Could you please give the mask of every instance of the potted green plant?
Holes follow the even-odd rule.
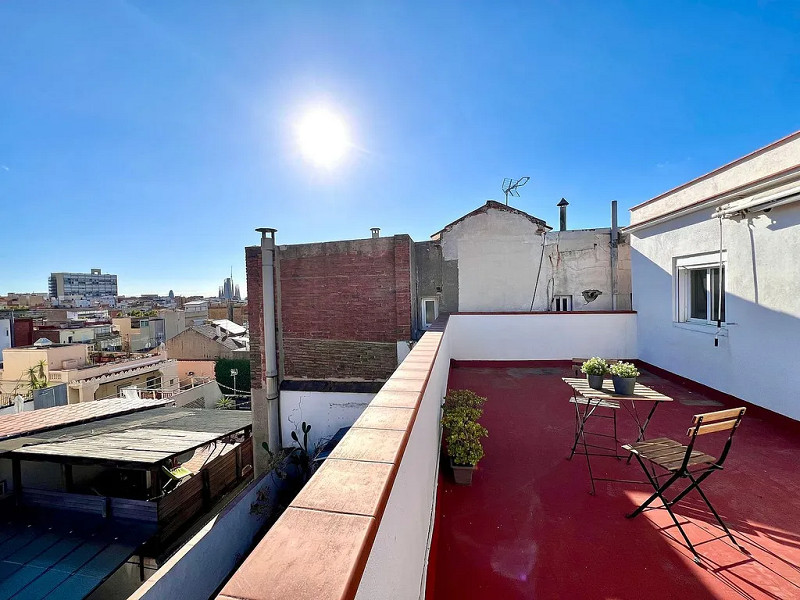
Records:
[[[615,392],[617,394],[629,396],[634,394],[636,379],[640,374],[638,370],[632,363],[626,362],[618,362],[610,366],[609,370],[611,374]]]
[[[599,357],[592,357],[584,362],[581,368],[582,372],[587,375],[588,385],[593,389],[601,389],[603,385],[603,379],[606,373],[608,373],[609,369],[607,362],[603,359]]]
[[[448,454],[456,483],[462,485],[470,485],[475,467],[484,454],[481,438],[489,436],[487,430],[477,422],[483,411],[482,407],[486,399],[468,390],[456,390],[451,392],[444,398],[442,424],[445,430],[445,437]]]

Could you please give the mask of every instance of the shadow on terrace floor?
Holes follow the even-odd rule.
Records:
[[[482,421],[491,436],[485,442],[486,456],[480,464],[471,487],[454,486],[448,467],[442,466],[427,595],[429,600],[488,598],[557,598],[635,600],[643,598],[800,598],[800,443],[795,422],[759,410],[746,413],[723,471],[713,474],[702,487],[751,556],[743,554],[733,547],[694,491],[674,509],[704,560],[704,567],[697,566],[661,503],[632,520],[623,518],[650,494],[649,486],[598,481],[596,496],[591,496],[585,460],[581,455],[566,461],[573,435],[574,409],[568,402],[571,390],[560,378],[572,375],[567,362],[563,367],[511,368],[457,366],[450,371],[449,389],[469,388],[488,398]],[[694,414],[718,409],[724,405],[649,373],[644,373],[640,381],[676,399],[658,409],[648,430],[648,438],[664,436],[682,439]],[[592,463],[601,476],[642,479],[638,464],[601,458]],[[635,437],[630,418],[621,413],[619,438],[624,441]]]

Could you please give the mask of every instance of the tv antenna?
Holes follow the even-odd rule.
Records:
[[[501,189],[505,195],[505,204],[508,205],[509,195],[513,197],[519,197],[520,195],[518,189],[526,184],[530,179],[530,177],[526,176],[515,180],[512,178],[504,178]]]

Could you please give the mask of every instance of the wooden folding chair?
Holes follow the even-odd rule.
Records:
[[[712,473],[723,468],[723,464],[729,452],[733,436],[737,429],[745,412],[743,407],[695,415],[686,435],[691,438],[688,446],[667,438],[661,438],[624,445],[623,449],[632,453],[636,458],[654,489],[654,493],[639,507],[626,518],[635,518],[657,498],[661,500],[694,556],[694,560],[699,564],[700,559],[698,554],[672,510],[673,506],[688,494],[691,490],[696,489],[729,538],[743,552],[747,552],[736,540],[700,487],[701,483]],[[719,459],[694,449],[696,438],[700,435],[724,431],[730,432]],[[692,482],[671,501],[663,497],[666,490],[681,478],[687,478]],[[665,483],[659,484],[656,477],[650,473],[645,461],[664,469],[670,476]]]

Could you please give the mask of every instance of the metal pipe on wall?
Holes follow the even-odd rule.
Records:
[[[611,238],[610,242],[611,278],[611,296],[612,310],[617,310],[618,282],[618,241],[619,235],[617,209],[617,201],[613,200],[611,204]]]
[[[264,370],[266,397],[266,415],[253,406],[254,428],[254,434],[257,426],[266,427],[266,442],[271,452],[278,452],[281,448],[281,442],[279,432],[279,399],[276,342],[274,262],[275,256],[275,237],[276,229],[268,228],[260,228],[256,230],[262,234],[261,241],[263,309],[263,335]],[[257,416],[266,416],[266,424],[261,418],[257,424]]]

